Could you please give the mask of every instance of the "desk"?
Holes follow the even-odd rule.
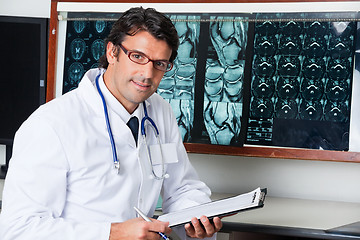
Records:
[[[267,196],[265,200],[265,204],[263,208],[243,212],[233,216],[223,218],[223,232],[246,232],[251,233],[274,234],[280,236],[284,236],[299,237],[317,239],[335,239],[339,240],[346,239],[360,239],[360,236],[348,235],[340,235],[327,233],[325,230],[360,221],[360,203],[352,203],[328,201],[307,200],[286,198],[269,197]],[[219,194],[214,194],[213,199],[218,199],[231,195]]]
[[[263,208],[242,212],[236,215],[224,218],[222,232],[239,232],[252,233],[269,234],[279,236],[297,237],[314,239],[345,240],[360,239],[360,236],[355,236],[350,234],[346,235],[338,235],[325,232],[325,230],[349,224],[360,221],[360,203],[351,203],[328,201],[307,200],[286,198],[266,197],[265,204]],[[231,196],[228,194],[213,194],[212,200],[215,200]],[[155,215],[162,214],[159,210]]]

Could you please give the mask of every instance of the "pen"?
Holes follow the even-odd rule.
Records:
[[[148,222],[152,222],[141,210],[134,206],[134,208],[139,215],[146,221]],[[162,239],[166,240],[170,240],[170,238],[163,233],[162,232],[158,232],[158,233],[162,238]]]

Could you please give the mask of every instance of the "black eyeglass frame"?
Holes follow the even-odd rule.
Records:
[[[141,52],[128,50],[121,44],[119,44],[119,46],[132,62],[142,65],[144,65],[150,62],[150,60],[153,64],[153,67],[158,70],[165,72],[166,72],[170,71],[173,67],[173,63],[169,62],[171,61],[163,60],[154,60],[150,59],[147,55]],[[144,61],[137,61],[137,58],[132,58],[133,54],[140,55],[144,58]],[[166,66],[165,70],[161,68],[161,66]],[[157,63],[160,63],[160,65],[157,65]]]

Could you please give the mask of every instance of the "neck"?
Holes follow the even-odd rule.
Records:
[[[132,114],[137,108],[139,104],[137,103],[133,103],[125,100],[117,95],[113,89],[116,89],[116,87],[112,85],[116,84],[114,82],[109,80],[110,78],[111,80],[111,70],[107,69],[109,70],[106,70],[103,76],[104,82],[106,87],[110,92],[117,100],[128,112],[130,114]]]

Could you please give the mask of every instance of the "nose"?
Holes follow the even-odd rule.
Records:
[[[154,75],[156,70],[153,65],[153,62],[149,61],[147,64],[143,65],[142,66],[142,73],[145,78],[151,78],[149,79],[153,78]]]

